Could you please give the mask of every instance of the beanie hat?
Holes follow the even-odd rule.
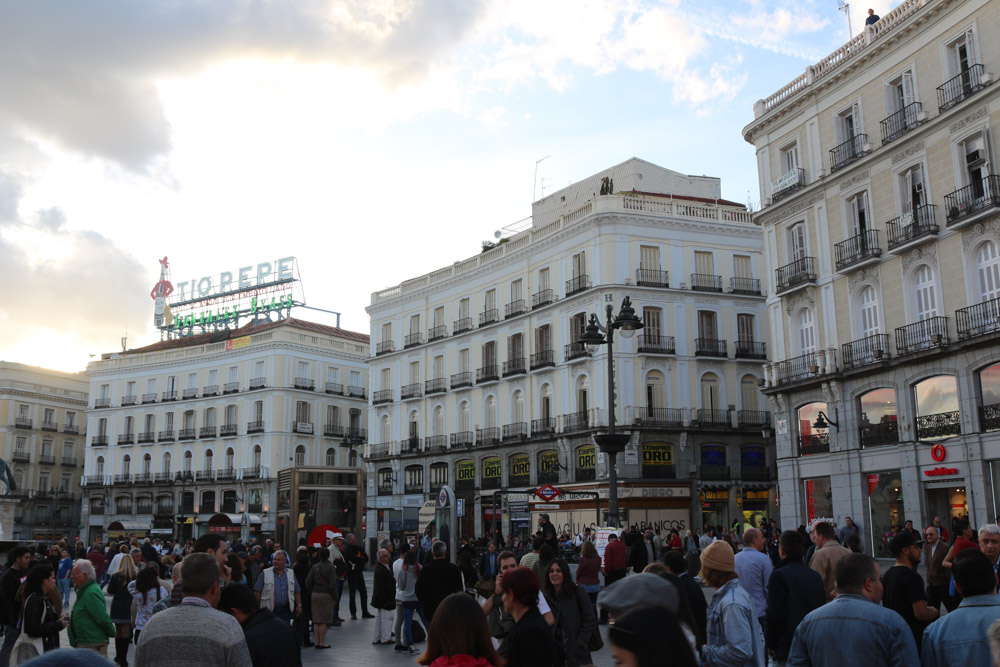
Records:
[[[721,572],[735,572],[735,566],[734,554],[732,548],[725,541],[717,541],[712,543],[705,549],[701,553],[700,558],[702,566]]]

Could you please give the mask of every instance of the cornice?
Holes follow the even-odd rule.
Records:
[[[85,408],[88,404],[88,399],[76,399],[45,393],[8,387],[0,387],[0,399],[10,396],[13,397],[21,397],[41,402],[66,404],[76,406],[82,406]]]

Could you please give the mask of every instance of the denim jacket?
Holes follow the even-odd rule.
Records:
[[[757,618],[753,601],[749,594],[739,586],[738,579],[733,579],[719,588],[713,597],[707,616],[708,634],[708,641],[702,650],[703,664],[709,667],[764,667],[765,663],[763,634]]]
[[[969,596],[963,600],[957,609],[930,624],[924,631],[922,646],[922,667],[944,667],[952,665],[968,667],[975,665],[992,665],[987,633],[991,625],[1000,618],[1000,597],[993,594]]]
[[[891,609],[887,609],[858,594],[840,594],[832,601],[806,615],[797,629],[786,665],[790,667],[842,667],[856,665],[871,667],[913,667],[920,664],[912,631],[900,615]]]

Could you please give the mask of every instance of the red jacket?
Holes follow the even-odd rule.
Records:
[[[614,540],[610,540],[605,548],[604,561],[604,570],[606,574],[618,569],[622,569],[626,568],[626,548],[624,542],[619,539]]]
[[[96,576],[100,578],[103,573],[106,563],[103,554],[97,551],[91,550],[87,555],[87,559],[93,564]]]

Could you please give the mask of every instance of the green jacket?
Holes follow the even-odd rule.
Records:
[[[91,581],[77,591],[77,598],[72,610],[68,631],[70,645],[75,648],[81,645],[86,645],[103,643],[115,635],[115,627],[109,616],[104,593],[96,581]]]

